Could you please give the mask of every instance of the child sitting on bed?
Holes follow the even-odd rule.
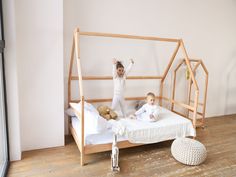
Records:
[[[125,84],[126,78],[134,63],[135,62],[131,59],[130,58],[130,63],[125,72],[123,64],[115,59],[113,59],[113,75],[114,89],[114,93],[112,103],[112,107],[111,107],[113,110],[117,108],[119,106],[123,115],[123,117],[126,117],[125,104],[124,96],[125,88]]]
[[[136,119],[146,121],[150,122],[154,122],[157,121],[159,113],[159,109],[158,108],[156,104],[155,106],[155,94],[151,92],[149,92],[146,97],[146,101],[147,103],[143,105],[140,109],[135,112],[135,114],[131,115],[130,114],[130,118],[138,118]]]

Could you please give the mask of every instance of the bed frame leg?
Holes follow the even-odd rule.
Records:
[[[85,156],[82,152],[80,155],[81,156],[80,161],[81,166],[84,166],[85,164]]]

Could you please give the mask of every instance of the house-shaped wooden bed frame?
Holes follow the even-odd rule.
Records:
[[[85,155],[93,153],[107,151],[112,149],[112,143],[95,145],[85,145],[84,140],[84,102],[107,102],[112,101],[112,98],[104,99],[85,99],[83,89],[83,80],[112,80],[112,76],[83,76],[81,70],[80,45],[80,36],[93,36],[102,37],[123,38],[127,39],[150,40],[155,41],[177,43],[176,47],[164,72],[162,76],[130,76],[126,79],[149,79],[160,80],[160,93],[158,97],[160,106],[162,106],[162,100],[167,101],[171,103],[171,111],[172,111],[183,116],[181,113],[174,111],[174,105],[177,105],[188,110],[192,112],[192,119],[185,115],[184,117],[191,119],[195,130],[197,126],[197,119],[198,111],[197,113],[199,94],[199,89],[194,75],[194,71],[191,66],[191,61],[187,53],[182,39],[177,39],[154,37],[141,36],[118,34],[103,33],[93,32],[83,32],[76,28],[73,35],[73,41],[71,51],[70,66],[69,70],[68,89],[68,107],[70,102],[77,102],[81,101],[81,109],[80,113],[76,112],[76,114],[80,116],[80,131],[81,131],[80,135],[77,135],[70,121],[69,124],[70,131],[73,136],[80,151],[81,157],[81,165],[85,165]],[[180,66],[184,63],[186,64],[190,74],[190,87],[194,86],[194,100],[190,101],[191,93],[189,96],[189,100],[188,104],[183,103],[175,100],[175,86],[173,87],[171,99],[163,96],[164,83],[167,75],[177,54],[177,52],[181,49],[184,55],[184,58],[174,72],[176,77],[176,72]],[[71,96],[71,81],[78,80],[79,84],[79,88],[80,100],[73,100]],[[133,144],[128,141],[122,141],[117,143],[119,148],[124,148],[142,145],[143,144]],[[76,61],[78,76],[72,76],[72,71],[74,58],[76,58]],[[143,97],[129,97],[125,100],[141,100],[146,99]],[[205,108],[206,94],[203,101],[205,102],[200,105],[204,106],[204,111],[202,114],[203,118],[205,115]],[[207,88],[207,81],[206,83],[205,92]],[[199,62],[202,64],[202,61]]]

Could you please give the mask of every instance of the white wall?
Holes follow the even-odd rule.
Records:
[[[14,125],[10,124],[10,129],[20,125],[20,133],[21,151],[59,146],[64,146],[64,114],[63,110],[64,106],[63,83],[63,0],[46,1],[48,0],[32,1],[28,0],[16,1],[11,0],[12,3],[6,3],[7,9],[11,4],[12,6],[11,12],[15,13],[14,20],[9,28],[7,36],[15,42],[12,47],[6,37],[6,50],[14,54],[14,65],[8,65],[8,71],[7,76],[9,80],[12,75],[16,73],[16,79],[11,80],[14,84],[11,89],[16,89],[17,94],[15,100],[15,104],[19,103],[19,113],[14,111],[12,104],[8,101],[9,109],[9,113],[16,114],[14,120],[18,115],[20,118],[20,122],[14,122]],[[8,96],[14,98],[14,95],[13,91],[9,90]],[[10,16],[6,16],[5,21],[6,23],[11,20]],[[6,53],[6,62],[10,57]],[[13,140],[10,136],[10,141],[14,141]],[[15,146],[10,143],[11,147]],[[17,135],[15,139],[19,139]]]
[[[68,67],[73,29],[77,26],[83,31],[105,32],[127,34],[143,35],[165,37],[181,38],[184,40],[189,56],[193,58],[202,58],[209,71],[209,85],[206,115],[207,117],[236,113],[236,96],[235,91],[236,85],[236,81],[233,77],[236,71],[236,37],[235,33],[236,29],[236,1],[230,0],[218,0],[196,1],[192,0],[188,1],[182,0],[175,1],[167,0],[152,0],[146,1],[142,0],[138,1],[132,0],[128,1],[122,0],[121,1],[109,0],[94,1],[90,0],[86,1],[80,0],[73,0],[69,1],[64,1],[64,51],[65,64],[64,68],[65,72],[65,94],[67,94],[67,87]],[[154,63],[155,56],[151,56],[150,52],[153,44],[146,44],[146,59],[145,54],[140,53],[136,56],[127,52],[128,49],[114,52],[108,45],[116,45],[115,42],[107,39],[103,41],[102,45],[108,47],[107,51],[97,55],[98,52],[96,48],[93,59],[88,46],[98,45],[100,41],[95,42],[90,39],[81,41],[81,45],[85,45],[84,50],[81,50],[81,54],[88,65],[84,69],[83,73],[95,73],[96,70],[103,71],[98,74],[106,74],[110,72],[110,61],[112,57],[119,57],[123,59],[135,56],[136,64],[132,74],[133,75],[143,72],[142,74],[147,74],[141,68],[141,63],[146,64],[147,58],[151,58],[150,63]],[[155,53],[159,55],[155,58],[161,58],[160,52],[155,49]],[[94,88],[99,87],[101,83],[94,83]],[[102,55],[106,58],[100,61]],[[108,89],[108,95],[110,94],[109,87]],[[121,47],[126,44],[122,43]],[[132,45],[130,49],[133,50]],[[161,66],[157,64],[154,66]],[[91,54],[85,54],[86,52]]]
[[[21,1],[16,1],[16,19],[17,23],[16,27],[17,31],[17,59],[19,79],[19,92],[20,110],[21,132],[22,151],[27,150],[44,148],[64,145],[64,133],[63,98],[63,42],[63,0],[58,0],[49,1],[47,0],[34,1],[28,0]]]

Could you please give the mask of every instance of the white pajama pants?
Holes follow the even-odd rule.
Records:
[[[123,115],[123,117],[126,117],[125,104],[124,96],[119,95],[115,95],[113,96],[112,105],[112,109],[115,110],[119,107],[120,107],[120,109]]]

